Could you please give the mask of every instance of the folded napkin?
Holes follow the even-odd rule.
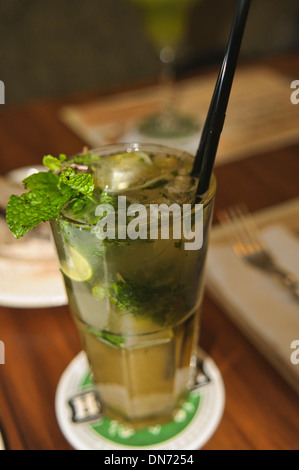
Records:
[[[291,343],[295,340],[299,340],[299,303],[277,278],[265,273],[242,260],[235,255],[229,243],[224,241],[223,243],[211,243],[208,256],[207,269],[207,286],[210,292],[221,304],[235,322],[258,348],[299,393],[299,365],[292,364],[291,359],[292,352]],[[262,236],[281,267],[291,272],[299,279],[299,239],[282,226],[270,226],[262,232]]]

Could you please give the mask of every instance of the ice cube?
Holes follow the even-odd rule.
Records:
[[[120,191],[132,188],[138,187],[154,177],[156,170],[149,155],[143,152],[137,151],[132,151],[132,152],[113,155],[102,158],[92,166],[93,174],[96,186],[103,189],[114,191]]]
[[[171,180],[165,187],[165,191],[169,198],[173,201],[180,204],[185,204],[194,202],[194,198],[196,187],[196,183],[195,179],[188,175],[181,174]]]

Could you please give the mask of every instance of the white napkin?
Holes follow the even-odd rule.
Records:
[[[210,292],[222,305],[236,323],[285,378],[299,391],[299,365],[292,364],[291,359],[292,352],[291,345],[294,340],[299,340],[299,303],[285,287],[275,278],[250,265],[236,256],[228,242],[221,244],[211,244],[208,255],[207,270],[207,285]],[[294,274],[299,280],[299,239],[285,228],[281,226],[272,226],[262,231],[262,237],[266,242],[280,266]]]

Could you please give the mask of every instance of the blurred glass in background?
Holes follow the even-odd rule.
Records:
[[[160,87],[163,98],[161,107],[157,112],[148,115],[141,119],[138,125],[138,130],[142,135],[156,138],[174,138],[190,136],[199,132],[199,125],[195,116],[187,114],[179,110],[177,103],[177,95],[175,92],[175,73],[176,57],[181,46],[187,35],[192,7],[198,0],[127,0],[134,5],[141,11],[141,21],[143,22],[146,35],[155,49],[160,59]]]

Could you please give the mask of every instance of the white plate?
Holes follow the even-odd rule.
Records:
[[[28,166],[15,169],[6,174],[6,179],[14,183],[22,184],[22,181],[26,178],[35,173],[42,172],[47,172],[48,170],[47,168],[42,165],[31,165],[33,166]]]
[[[8,228],[4,219],[0,219],[0,305],[11,307],[24,308],[51,307],[63,305],[68,303],[62,276],[60,272],[56,253],[51,238],[38,238],[29,234],[20,240],[15,240]]]
[[[52,307],[68,304],[62,276],[60,272],[57,257],[48,224],[41,224],[38,228],[28,232],[22,239],[16,240],[9,230],[4,217],[0,217],[0,305],[10,307],[25,308]],[[34,172],[45,170],[44,167],[37,166],[33,167],[23,167],[8,173],[3,180],[5,188],[5,195],[3,199],[8,199],[9,195],[19,188],[19,194],[22,193],[21,181]]]

